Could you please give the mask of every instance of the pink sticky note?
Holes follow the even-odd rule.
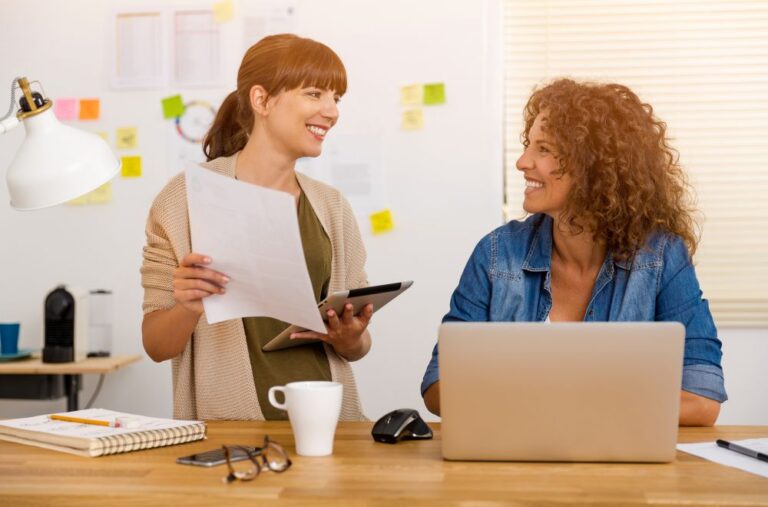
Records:
[[[57,118],[62,121],[71,120],[76,120],[78,116],[78,100],[73,98],[59,98],[54,100],[54,113]]]

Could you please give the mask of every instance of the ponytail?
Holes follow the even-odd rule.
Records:
[[[203,141],[203,151],[208,161],[221,157],[230,156],[244,148],[246,144],[251,125],[244,126],[242,123],[241,112],[238,101],[237,91],[233,91],[226,98],[220,107],[212,124]]]

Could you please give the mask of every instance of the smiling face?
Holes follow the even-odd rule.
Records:
[[[321,154],[323,141],[328,132],[338,122],[339,114],[337,103],[341,96],[331,90],[326,90],[316,87],[301,87],[291,90],[286,90],[268,100],[264,124],[266,131],[273,142],[281,149],[294,158],[309,157],[316,157]]]
[[[546,122],[546,117],[540,113],[536,118],[528,134],[529,143],[520,157],[517,161],[516,166],[524,175],[526,185],[523,207],[528,213],[541,213],[546,214],[558,220],[567,201],[568,195],[572,186],[572,180],[569,173],[561,174],[559,162],[557,156],[557,148],[543,130],[543,126]]]

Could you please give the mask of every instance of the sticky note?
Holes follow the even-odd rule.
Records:
[[[133,127],[125,127],[116,129],[116,149],[135,149],[137,146],[137,128]]]
[[[429,84],[424,84],[424,105],[431,105],[444,104],[446,100],[445,95],[445,87],[444,83],[433,83]]]
[[[54,113],[57,118],[62,121],[73,120],[77,119],[78,113],[78,103],[77,99],[71,98],[60,98],[53,101]]]
[[[420,105],[423,103],[424,93],[424,87],[420,84],[402,86],[400,90],[401,105],[407,106],[410,105]]]
[[[388,208],[370,215],[372,233],[379,234],[391,231],[394,227],[391,212]]]
[[[183,101],[180,95],[174,95],[162,99],[162,103],[163,113],[165,119],[170,119],[178,117],[183,114],[185,109]]]
[[[232,0],[223,0],[214,4],[213,7],[214,20],[218,23],[223,23],[228,21],[232,19],[234,12],[234,8]]]
[[[134,178],[141,177],[142,171],[141,156],[125,156],[121,157],[122,165],[121,172],[121,176],[125,178]]]
[[[98,120],[100,115],[100,99],[80,99],[79,118],[81,120]]]
[[[108,136],[107,132],[97,132],[97,135],[103,139],[108,142]]]
[[[108,182],[94,190],[88,194],[90,204],[105,204],[111,202],[112,198],[112,189],[111,182]]]
[[[79,205],[102,204],[109,203],[112,199],[112,195],[111,182],[108,182],[92,191],[82,196],[67,202],[68,205],[73,205],[77,206]]]
[[[86,194],[84,195],[66,202],[67,205],[77,206],[90,204],[89,203],[89,196],[90,195]]]
[[[401,124],[401,130],[423,130],[424,124],[423,108],[417,108],[415,109],[410,109],[402,111]]]

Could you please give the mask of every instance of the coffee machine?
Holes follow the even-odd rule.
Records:
[[[63,363],[84,360],[88,352],[89,310],[89,295],[88,291],[60,285],[47,295],[44,306],[45,320],[44,343],[42,361],[46,363]]]

